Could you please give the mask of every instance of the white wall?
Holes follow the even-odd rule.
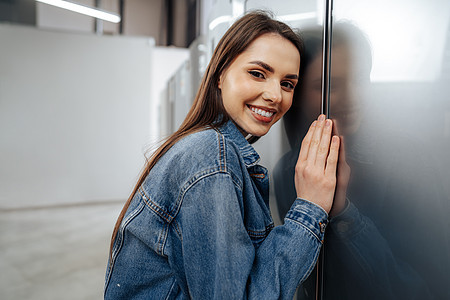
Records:
[[[82,202],[97,200],[126,199],[144,162],[143,154],[150,138],[151,66],[152,40],[145,38],[102,37],[91,35],[43,31],[32,28],[0,25],[0,119],[0,208],[11,207],[36,206],[47,204]]]

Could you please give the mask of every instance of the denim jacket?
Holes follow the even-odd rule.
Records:
[[[275,227],[268,207],[269,187],[267,170],[258,164],[259,156],[231,121],[217,129],[210,129],[191,134],[176,143],[155,165],[135,195],[118,231],[107,268],[104,299],[292,299],[298,284],[307,278],[314,267],[322,244],[325,228],[328,223],[328,215],[324,210],[312,203],[299,198],[295,200],[284,221],[284,225]]]

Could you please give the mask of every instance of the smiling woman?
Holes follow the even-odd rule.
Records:
[[[286,216],[284,225],[275,227],[268,207],[269,187],[267,170],[258,164],[259,156],[251,145],[251,141],[266,134],[291,106],[295,87],[297,83],[302,49],[302,41],[287,25],[273,19],[265,12],[251,12],[235,22],[219,42],[204,76],[193,106],[182,125],[151,157],[119,217],[113,234],[105,287],[105,299],[247,299],[292,299],[297,285],[309,275],[318,257],[332,204],[336,181],[336,169],[340,143],[338,137],[332,137],[332,122],[322,115],[313,123],[304,139],[296,167],[295,181],[297,197]]]

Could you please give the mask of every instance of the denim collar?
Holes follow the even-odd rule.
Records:
[[[229,121],[217,129],[224,135],[224,136],[235,144],[239,149],[240,153],[243,158],[245,165],[248,167],[255,165],[259,162],[260,158],[259,154],[256,151],[249,143],[242,134],[236,126],[233,121],[229,120]]]

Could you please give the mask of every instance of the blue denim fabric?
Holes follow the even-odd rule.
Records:
[[[321,247],[328,218],[326,212],[314,204],[302,199],[296,199],[285,219],[284,225],[275,227],[268,207],[269,185],[267,170],[258,164],[259,156],[231,121],[217,130],[209,129],[189,135],[177,143],[159,160],[135,195],[118,231],[106,273],[104,299],[292,299],[297,285],[307,277],[313,269]]]

